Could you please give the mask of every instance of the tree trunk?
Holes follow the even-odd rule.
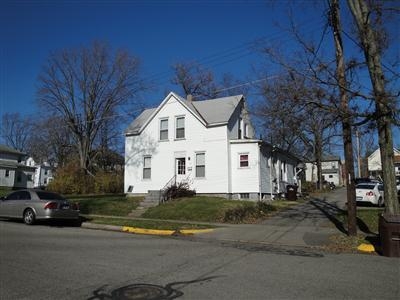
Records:
[[[340,10],[338,0],[331,0],[331,23],[333,31],[336,53],[336,62],[337,66],[336,73],[339,85],[340,99],[340,105],[342,113],[342,126],[343,134],[344,152],[346,168],[347,172],[346,177],[347,196],[348,218],[348,233],[351,237],[357,235],[356,208],[356,200],[354,178],[354,163],[352,137],[351,118],[346,90],[347,83],[345,73],[345,67],[343,46],[341,36]]]
[[[392,215],[399,215],[400,211],[397,196],[394,163],[393,136],[392,138],[392,120],[394,113],[388,96],[385,90],[385,79],[382,67],[378,42],[376,37],[378,33],[374,31],[370,23],[371,12],[365,1],[361,0],[348,0],[349,6],[357,25],[359,34],[363,48],[364,55],[367,63],[375,99],[375,112],[376,116],[382,165],[382,169],[384,185],[385,209],[386,213]]]

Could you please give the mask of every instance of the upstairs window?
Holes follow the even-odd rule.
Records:
[[[168,119],[161,119],[160,122],[160,139],[161,141],[166,140],[168,140]]]
[[[175,134],[176,139],[184,139],[185,137],[185,117],[177,117],[176,120],[176,136]]]
[[[10,176],[10,172],[7,168],[5,171],[5,177],[9,177]]]
[[[150,156],[146,156],[144,157],[143,166],[143,179],[150,179],[151,177],[151,158]]]
[[[196,176],[197,178],[201,178],[205,177],[205,153],[197,153],[196,156]]]
[[[239,154],[239,164],[240,168],[244,168],[249,167],[249,155],[247,154]]]

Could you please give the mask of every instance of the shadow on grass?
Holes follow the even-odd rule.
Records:
[[[327,201],[319,199],[314,199],[309,202],[325,215],[335,226],[339,231],[347,235],[348,231],[344,223],[345,218],[337,217],[341,215],[347,216],[347,211],[339,208],[335,205],[327,202]],[[366,223],[361,219],[357,217],[356,220],[357,226],[360,231],[366,234],[376,236],[376,233],[372,232]]]

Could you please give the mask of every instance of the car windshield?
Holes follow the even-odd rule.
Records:
[[[374,189],[374,185],[362,184],[360,184],[356,186],[356,189]]]
[[[61,195],[54,193],[41,191],[37,191],[39,192],[36,192],[38,196],[41,200],[66,200]]]

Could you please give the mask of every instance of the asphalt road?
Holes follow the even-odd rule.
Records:
[[[345,299],[399,299],[400,259],[366,255],[340,255],[298,250],[294,248],[282,248],[269,246],[211,241],[196,241],[177,238],[135,235],[131,234],[69,227],[57,227],[45,225],[27,226],[21,223],[0,221],[0,299],[177,299]]]

